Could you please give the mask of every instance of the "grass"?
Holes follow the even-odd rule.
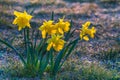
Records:
[[[117,49],[115,50],[111,49],[107,51],[102,51],[102,52],[96,55],[97,54],[93,55],[99,58],[98,59],[103,61],[108,60],[112,60],[110,61],[116,60],[116,58],[120,57],[119,52],[120,52],[119,48],[117,51]]]
[[[56,78],[58,79],[56,80],[119,80],[120,77],[118,72],[115,70],[109,70],[104,67],[106,66],[102,66],[97,63],[89,63],[85,61],[81,61],[78,59],[70,58],[72,59],[68,59],[65,63],[61,71],[57,74]],[[13,58],[14,57],[10,57],[7,59],[8,63],[7,64],[9,65],[2,67],[3,71],[4,71],[4,75],[2,75],[2,78],[9,78],[11,80],[26,80],[31,79],[29,80],[33,79],[38,80],[40,79],[38,75],[38,78],[37,75],[32,72],[26,71],[25,68],[24,70],[20,61]],[[50,78],[50,76],[46,73],[44,73],[44,78],[43,76],[41,80],[49,80]]]
[[[76,62],[73,63],[72,61],[70,65],[70,61],[68,64],[65,65],[67,66],[66,69],[68,70],[65,70],[61,73],[60,74],[57,79],[62,80],[118,80],[120,77],[118,73],[114,70],[109,70],[107,69],[103,66],[101,66],[96,63],[89,63],[91,64],[87,63],[85,64],[79,61],[79,63],[78,61],[76,66]]]
[[[32,1],[33,0],[29,1],[32,3],[36,3],[45,4],[52,4],[57,0],[36,0]]]
[[[105,69],[103,66],[99,66],[94,64],[89,65],[91,66],[86,66],[82,67],[82,73],[83,79],[88,80],[117,80],[118,78],[116,76],[116,72],[114,71]]]

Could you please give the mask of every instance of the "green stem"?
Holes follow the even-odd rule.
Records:
[[[34,46],[34,50],[35,50],[37,42],[37,40],[39,35],[39,31],[38,30],[36,36],[35,34]]]
[[[53,61],[53,47],[50,51],[50,60],[51,70],[52,72],[54,64]]]
[[[51,16],[51,20],[54,20],[54,12],[52,10]]]
[[[24,37],[25,49],[25,53],[28,53],[27,48],[27,43],[26,39],[27,41],[26,36],[26,29],[24,29]]]

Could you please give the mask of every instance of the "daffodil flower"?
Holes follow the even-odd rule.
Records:
[[[14,11],[14,14],[16,17],[13,22],[13,24],[17,24],[18,25],[18,29],[19,31],[26,27],[31,28],[30,23],[29,23],[32,17],[33,16],[29,15],[25,10],[22,14],[22,12]]]
[[[96,33],[96,30],[93,26],[90,30],[90,33],[89,34],[91,38],[94,38],[94,34]]]
[[[64,20],[65,19],[59,19],[59,22],[55,24],[56,28],[57,28],[57,32],[58,34],[62,34],[63,36],[64,32],[68,32],[70,28],[69,25],[70,27],[70,23],[66,21],[65,23]]]
[[[90,26],[91,23],[88,21],[85,24],[82,25],[82,28],[80,33],[80,38],[83,39],[87,41],[89,40],[89,36],[92,38],[94,38],[94,35],[96,33],[96,29],[93,27],[91,29],[88,28]],[[88,36],[88,35],[90,35]]]
[[[89,25],[90,27],[91,22],[89,21],[86,22],[86,23],[82,25],[82,28],[87,29],[88,29]]]
[[[39,27],[39,30],[43,31],[42,32],[42,38],[46,38],[47,33],[48,34],[51,35],[56,33],[56,29],[54,25],[53,26],[53,22],[54,21],[51,20],[43,22],[43,25]]]
[[[48,43],[47,51],[48,51],[53,47],[54,50],[55,48],[55,51],[60,51],[64,46],[65,41],[61,39],[63,37],[59,35],[51,35],[53,36],[49,39],[48,39],[47,43]]]

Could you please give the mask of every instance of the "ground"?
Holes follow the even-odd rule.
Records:
[[[87,42],[83,41],[79,42],[76,48],[76,52],[69,57],[73,59],[71,59],[70,62],[75,61],[75,57],[78,62],[80,62],[79,61],[91,63],[99,63],[108,67],[109,67],[108,65],[106,66],[104,60],[106,60],[106,56],[105,54],[108,54],[107,56],[109,56],[109,55],[110,52],[113,57],[114,53],[116,57],[114,58],[116,59],[120,58],[120,22],[120,2],[116,0],[115,1],[109,0],[111,1],[103,0],[98,0],[100,1],[94,0],[69,0],[17,0],[19,1],[13,0],[1,0],[0,3],[0,37],[10,41],[11,40],[17,35],[18,36],[13,44],[14,46],[20,45],[21,41],[18,39],[22,37],[21,36],[20,32],[17,31],[17,27],[16,26],[12,24],[14,18],[13,11],[17,10],[18,11],[22,11],[27,10],[25,11],[30,12],[32,11],[33,18],[31,22],[31,24],[33,28],[37,28],[41,25],[44,20],[48,20],[51,19],[51,13],[53,10],[54,14],[54,20],[58,21],[58,18],[62,18],[64,15],[66,22],[68,19],[68,21],[72,20],[73,21],[73,25],[72,29],[76,29],[75,37],[79,35],[79,31],[78,31],[82,24],[87,21],[91,21],[91,22],[95,27],[97,30],[97,34],[96,32],[95,38]],[[6,48],[5,46],[1,44],[0,49],[0,65],[6,65],[6,60],[11,54],[14,55],[12,54],[16,55],[11,50]],[[110,66],[110,70],[112,67],[120,73],[120,70],[114,66],[120,66],[120,65],[116,65],[113,61],[110,64],[111,68]],[[107,57],[107,62],[108,60],[108,58]],[[117,61],[120,62],[120,60]],[[116,51],[116,55],[115,53]]]

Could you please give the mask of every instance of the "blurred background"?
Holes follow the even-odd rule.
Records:
[[[117,22],[120,18],[120,13],[119,15],[120,9],[120,0],[0,0],[0,25],[2,25],[1,27],[8,25],[8,26],[12,27],[11,23],[12,23],[14,17],[13,15],[13,11],[15,11],[15,10],[23,12],[25,10],[30,13],[32,12],[32,14],[34,17],[32,20],[32,22],[36,24],[38,26],[37,24],[41,23],[43,20],[44,19],[50,19],[51,13],[52,11],[55,12],[55,19],[63,17],[65,14],[67,20],[68,19],[73,19],[74,23],[76,23],[76,27],[79,27],[79,24],[83,23],[85,20],[89,20],[94,22],[96,24],[100,24],[105,21],[109,21],[105,23],[107,24],[109,22],[113,23],[114,21]]]

